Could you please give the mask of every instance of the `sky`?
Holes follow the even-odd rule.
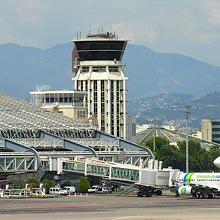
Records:
[[[84,33],[90,31],[95,32],[102,27],[106,31],[115,31],[120,37],[130,40],[130,43],[145,46],[159,52],[166,52],[183,54],[220,67],[220,0],[0,0],[0,44],[9,43],[17,43],[23,45],[44,48],[48,48],[61,43],[67,42],[76,37],[76,31]]]

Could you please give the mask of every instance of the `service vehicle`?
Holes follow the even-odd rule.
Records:
[[[97,185],[93,185],[89,190],[88,188],[88,192],[91,193],[95,193],[99,191],[101,191],[102,187],[102,186]]]
[[[67,192],[64,190],[58,187],[54,187],[49,189],[49,193],[53,195],[67,195]]]
[[[76,190],[74,186],[65,186],[64,188],[63,186],[63,191],[68,195],[73,194],[77,191]]]

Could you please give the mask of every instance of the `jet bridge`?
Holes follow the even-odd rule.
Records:
[[[145,185],[153,187],[165,187],[171,185],[171,178],[173,175],[174,170],[171,168],[162,168],[162,162],[155,161],[151,160],[148,163],[148,167],[144,168],[142,163],[140,163],[140,166],[136,166],[127,164],[123,164],[111,162],[107,162],[91,158],[81,159],[83,158],[79,158],[75,160],[58,159],[57,173],[60,174],[67,172],[79,173],[83,174],[87,176],[95,176],[100,177],[114,181],[120,181],[127,182],[132,184]]]

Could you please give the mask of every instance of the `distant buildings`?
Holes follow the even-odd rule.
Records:
[[[196,131],[196,133],[193,133],[191,134],[192,136],[193,137],[201,139],[203,139],[202,136],[202,132],[200,131]]]
[[[137,124],[136,129],[137,134],[138,133],[146,130],[152,126],[148,124],[140,124],[142,125]]]
[[[204,119],[202,121],[202,139],[205,140],[213,142],[220,143],[220,120]]]
[[[134,116],[127,116],[127,132],[126,130],[127,134],[127,138],[126,139],[134,143],[136,143],[136,117]]]
[[[64,116],[70,117],[84,122],[88,121],[88,118],[86,98],[87,95],[86,92],[81,91],[69,90],[53,90],[51,87],[47,86],[39,86],[36,91],[34,91],[30,92],[31,98],[31,103],[36,105],[42,108],[58,112],[63,113]]]

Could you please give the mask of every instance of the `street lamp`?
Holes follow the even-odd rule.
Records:
[[[189,148],[188,144],[189,140],[188,131],[188,124],[190,112],[191,106],[189,105],[184,105],[185,109],[186,123],[186,173],[190,172],[189,171]]]
[[[154,130],[153,143],[153,151],[154,159],[155,161],[155,157],[156,151],[155,153],[156,149],[156,139],[155,141],[156,137],[156,129],[154,124]]]

